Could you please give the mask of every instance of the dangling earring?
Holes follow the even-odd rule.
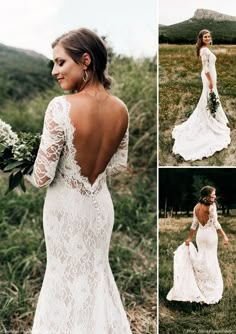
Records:
[[[88,74],[86,70],[84,70],[84,74],[83,79],[84,83],[86,83],[88,78]]]

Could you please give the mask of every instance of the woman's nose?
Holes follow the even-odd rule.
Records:
[[[55,63],[51,72],[52,76],[56,76],[58,73],[58,69],[56,65]]]

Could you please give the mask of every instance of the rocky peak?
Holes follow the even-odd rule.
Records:
[[[197,9],[194,14],[194,17],[192,18],[199,19],[212,19],[218,21],[236,21],[236,17],[224,14],[219,13],[215,11],[206,9]]]

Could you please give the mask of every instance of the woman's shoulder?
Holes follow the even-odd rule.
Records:
[[[204,54],[206,54],[210,52],[209,48],[204,46],[200,48],[200,56]]]
[[[201,205],[201,203],[199,201],[194,207],[193,211],[194,209],[194,211],[199,209]]]
[[[209,208],[210,210],[214,211],[218,208],[217,207],[215,202],[211,204]]]
[[[54,107],[55,106],[61,105],[66,103],[66,100],[64,95],[60,95],[62,96],[56,96],[54,97],[49,101],[48,106]]]
[[[126,105],[121,99],[114,95],[110,95],[110,99],[111,101],[117,109],[118,110],[123,113],[126,114],[128,114],[128,109]]]
[[[61,121],[62,117],[64,120],[65,114],[66,116],[68,109],[69,111],[69,105],[67,101],[64,96],[65,95],[60,95],[62,96],[57,96],[51,99],[48,104],[46,111],[46,115],[50,116],[48,117],[53,117],[57,122]]]

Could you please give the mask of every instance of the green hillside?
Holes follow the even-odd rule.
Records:
[[[212,32],[213,40],[214,44],[236,44],[236,21],[219,21],[212,19],[199,19],[194,18],[175,24],[167,26],[159,26],[159,43],[182,44],[191,44],[196,43],[197,36],[200,30],[204,29],[208,29]]]
[[[43,116],[48,102],[56,95],[62,94],[60,89],[51,76],[50,64],[50,60],[42,55],[30,50],[20,49],[0,44],[0,119],[12,125],[13,129],[17,131],[33,131],[31,132],[41,131],[43,120]]]
[[[49,60],[45,57],[32,51],[24,50],[11,47],[0,44],[0,107],[8,100],[15,101],[20,101],[26,98],[31,97],[40,92],[52,87],[54,83],[50,73]]]

